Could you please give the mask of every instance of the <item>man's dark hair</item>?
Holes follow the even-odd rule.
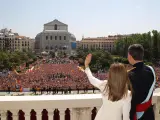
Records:
[[[128,49],[128,53],[132,56],[134,60],[141,60],[139,61],[143,60],[144,53],[144,49],[142,45],[140,44],[132,44],[134,45],[130,45]]]

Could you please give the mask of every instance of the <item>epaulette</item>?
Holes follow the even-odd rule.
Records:
[[[134,67],[129,70],[126,71],[129,72],[137,67]]]
[[[78,66],[77,66],[80,71],[84,72],[85,71],[82,67]]]

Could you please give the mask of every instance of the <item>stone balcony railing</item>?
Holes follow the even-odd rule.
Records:
[[[93,120],[95,116],[96,112],[96,108],[98,110],[100,107],[102,103],[101,96],[101,94],[77,94],[75,95],[51,95],[31,96],[0,96],[0,108],[1,120]],[[156,120],[160,120],[160,93],[154,93],[152,102],[153,102]]]

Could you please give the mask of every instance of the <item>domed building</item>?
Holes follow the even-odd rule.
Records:
[[[36,40],[35,43],[35,51],[38,53],[45,52],[43,51],[48,52],[52,51],[55,52],[61,52],[69,54],[72,54],[73,50],[74,52],[74,47],[72,50],[72,43],[76,42],[76,37],[72,34],[69,32],[68,31],[68,25],[61,22],[56,19],[48,23],[44,24],[44,28],[43,32],[38,33],[35,39]]]

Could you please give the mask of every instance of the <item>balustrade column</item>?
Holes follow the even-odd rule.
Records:
[[[51,109],[47,109],[48,113],[48,120],[53,120],[53,111],[55,110]]]
[[[79,113],[80,117],[79,115],[79,120],[91,120],[89,119],[88,119],[87,108],[80,108],[80,115]]]
[[[76,108],[72,108],[71,111],[72,115],[71,113],[71,120],[77,120],[77,112]]]
[[[65,110],[67,109],[58,109],[60,114],[60,120],[65,120]]]
[[[160,120],[160,103],[156,103],[158,104],[154,104],[154,110],[155,116],[155,120]]]
[[[154,106],[155,120],[159,120],[160,118],[160,97],[158,96],[154,96],[152,100]],[[154,102],[154,100],[155,100],[155,101]]]
[[[31,112],[30,114],[31,110],[23,110],[24,114],[25,120],[30,120],[31,116]]]
[[[97,109],[97,113],[101,107],[99,106],[97,108],[96,106]]]
[[[73,116],[73,112],[72,108],[69,108],[70,112],[70,120],[74,120],[72,116]]]
[[[91,116],[92,110],[91,108],[85,108],[85,119],[87,120],[91,120]]]
[[[12,111],[12,116],[13,120],[18,120],[19,118],[19,111],[17,110],[12,110],[11,113]]]
[[[36,110],[35,109],[36,113],[37,120],[42,120],[42,110]]]
[[[1,111],[0,112],[1,116],[1,120],[7,120],[7,111],[3,110]]]

